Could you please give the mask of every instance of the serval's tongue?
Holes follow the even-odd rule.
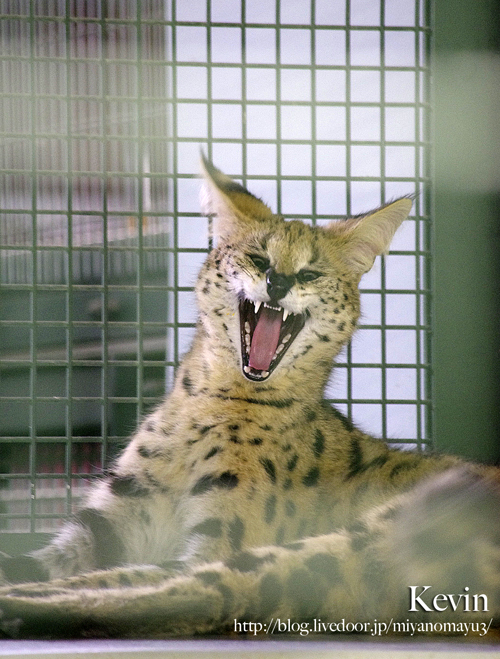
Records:
[[[278,345],[282,319],[282,310],[275,310],[264,305],[263,307],[253,334],[249,358],[249,366],[254,369],[268,371],[269,367]]]

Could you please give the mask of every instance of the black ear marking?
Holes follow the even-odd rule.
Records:
[[[221,191],[228,194],[233,193],[238,193],[247,195],[259,201],[261,201],[251,193],[243,186],[234,180],[227,176],[220,170],[214,166],[212,162],[208,160],[203,151],[201,151],[201,158],[205,171],[210,178]]]

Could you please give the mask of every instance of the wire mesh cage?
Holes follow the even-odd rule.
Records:
[[[144,413],[158,403],[193,335],[196,317],[193,287],[196,273],[211,245],[209,221],[199,214],[197,177],[200,145],[222,171],[238,179],[285,217],[320,224],[371,209],[397,195],[417,193],[413,213],[397,236],[390,251],[362,281],[362,322],[353,344],[344,350],[325,395],[364,428],[403,446],[424,449],[431,444],[429,358],[430,253],[429,248],[429,9],[427,0],[286,0],[241,0],[47,1],[4,1],[0,24],[1,108],[0,210],[0,527],[4,533],[52,532],[73,509],[89,483],[110,461]]]

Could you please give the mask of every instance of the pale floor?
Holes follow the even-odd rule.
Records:
[[[315,659],[401,659],[436,659],[441,656],[450,659],[468,659],[481,655],[500,659],[500,643],[490,644],[466,643],[454,640],[436,642],[431,640],[412,643],[407,641],[377,642],[358,640],[332,641],[327,639],[318,641],[276,640],[233,640],[129,641],[109,640],[53,641],[0,641],[0,657],[37,659],[52,656],[58,659],[71,659],[86,656],[96,655],[102,659],[139,659],[143,657],[150,659],[215,659],[237,657],[241,659],[298,659],[304,657]]]

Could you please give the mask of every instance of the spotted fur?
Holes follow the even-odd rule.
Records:
[[[278,217],[245,189],[205,162],[205,210],[216,219],[217,243],[201,269],[197,287],[199,318],[193,345],[180,366],[172,393],[142,424],[112,468],[92,490],[83,509],[71,519],[49,545],[27,556],[3,559],[4,580],[16,584],[0,589],[1,627],[6,635],[67,637],[100,635],[161,637],[232,631],[235,620],[266,624],[279,618],[305,622],[317,619],[408,618],[408,586],[431,584],[437,593],[457,593],[467,586],[489,596],[490,610],[479,619],[498,617],[500,584],[499,499],[498,471],[451,457],[392,450],[385,443],[362,432],[322,399],[335,356],[351,337],[360,314],[358,283],[378,255],[387,249],[395,231],[410,211],[411,200],[404,197],[369,214],[320,228]]]

